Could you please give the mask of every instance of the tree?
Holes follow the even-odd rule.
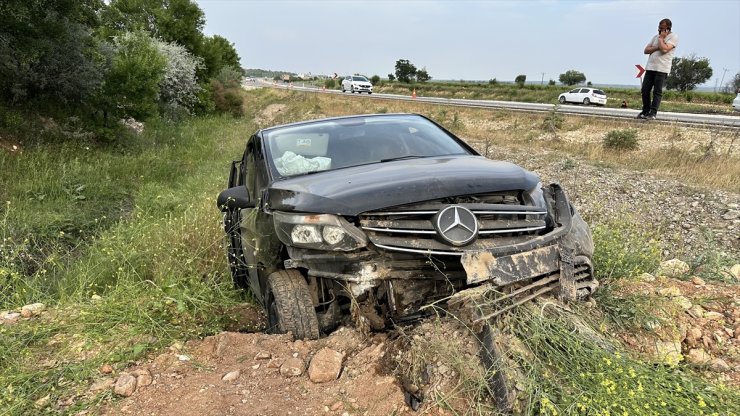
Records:
[[[526,81],[526,75],[520,74],[522,75],[518,75],[515,79],[515,83],[520,87],[523,87]]]
[[[569,70],[559,76],[559,81],[566,85],[573,85],[584,82],[586,80],[586,76],[582,73],[578,71],[574,70]]]
[[[202,60],[192,55],[181,45],[174,43],[169,43],[155,39],[154,43],[159,53],[166,58],[165,72],[159,85],[159,93],[160,111],[169,118],[176,118],[182,113],[189,114],[197,101],[200,88],[197,82],[196,73],[197,69],[202,66]]]
[[[0,3],[0,98],[20,103],[38,97],[55,98],[65,103],[80,102],[99,87],[102,77],[100,56],[98,52],[99,42],[90,35],[98,25],[98,13],[104,6],[103,0],[26,0]]]
[[[412,78],[416,76],[417,71],[416,67],[407,60],[403,59],[396,60],[395,69],[395,75],[397,79],[401,82],[407,83],[411,82]]]
[[[739,72],[737,73],[736,73],[733,79],[726,84],[723,90],[723,92],[730,93],[740,93],[740,72]]]
[[[240,59],[233,44],[225,38],[218,35],[204,38],[200,55],[203,59],[205,67],[201,78],[212,78],[221,71],[225,67],[241,68]]]
[[[432,79],[432,78],[428,73],[425,67],[417,71],[416,76],[417,81],[422,82],[426,82]]]
[[[388,76],[389,81],[393,81],[395,80],[395,76],[393,74],[389,73]]]
[[[712,77],[713,71],[709,64],[708,58],[698,58],[693,54],[682,58],[674,57],[672,62],[671,71],[666,80],[666,89],[677,89],[682,92],[693,90],[698,85],[703,83]]]
[[[497,79],[495,78],[493,78],[489,80],[489,84],[492,85],[497,85],[498,83]]]
[[[373,75],[370,80],[373,85],[375,85],[379,83],[380,81],[380,77],[377,75]]]
[[[551,79],[550,79],[548,83],[549,86],[553,86],[557,84],[556,83],[555,80]]]
[[[139,120],[143,120],[157,114],[158,96],[160,91],[159,86],[166,71],[166,60],[157,50],[152,39],[144,32],[139,31],[134,33],[127,33],[115,39],[115,50],[110,69],[107,73],[98,99],[106,124],[110,115],[115,118],[132,117]]]

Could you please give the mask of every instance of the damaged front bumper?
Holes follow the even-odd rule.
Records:
[[[500,307],[491,313],[502,313],[524,302],[547,293],[555,294],[568,301],[588,297],[598,286],[590,259],[593,253],[593,243],[587,226],[570,204],[560,185],[552,184],[547,189],[547,199],[552,225],[547,232],[513,238],[493,239],[478,243],[475,249],[451,247],[449,251],[423,250],[410,244],[410,248],[394,250],[385,248],[380,244],[370,244],[367,249],[348,253],[328,252],[288,247],[289,259],[283,264],[287,268],[303,268],[317,294],[315,305],[328,305],[343,298],[360,305],[366,305],[365,311],[370,310],[374,322],[391,320],[396,321],[409,316],[416,316],[423,307],[432,303],[443,306],[454,294],[476,288],[485,288],[498,294],[496,298]],[[370,242],[375,243],[371,235]]]

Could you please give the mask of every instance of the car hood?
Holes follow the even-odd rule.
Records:
[[[279,180],[272,184],[267,193],[267,203],[270,209],[284,211],[323,213],[354,216],[373,210],[446,197],[512,190],[529,190],[535,187],[539,181],[537,175],[509,162],[495,161],[479,156],[444,157],[412,159],[373,164],[315,173],[298,177]]]

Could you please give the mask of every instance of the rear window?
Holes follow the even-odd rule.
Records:
[[[602,95],[606,95],[604,91],[600,90],[596,89],[598,90],[594,90],[594,93],[597,94]]]

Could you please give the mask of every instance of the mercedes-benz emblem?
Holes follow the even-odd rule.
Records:
[[[468,209],[462,206],[456,205],[451,205],[439,211],[434,218],[434,225],[439,236],[445,241],[455,246],[460,246],[465,245],[471,242],[477,237],[478,231],[478,223],[474,214]]]

